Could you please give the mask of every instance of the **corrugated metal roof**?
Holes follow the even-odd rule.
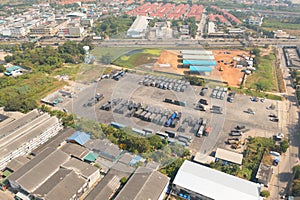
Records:
[[[191,55],[185,54],[181,57],[183,57],[183,59],[188,60],[215,60],[215,57],[212,55]]]
[[[221,172],[199,164],[186,160],[180,168],[173,182],[173,184],[177,186],[197,193],[212,199],[219,200],[229,199],[234,200],[256,200],[260,199],[260,185],[225,173]]]
[[[76,132],[72,135],[72,136],[67,139],[67,141],[74,141],[79,144],[82,145],[84,145],[86,142],[90,140],[90,135],[84,132],[78,131]]]
[[[183,54],[194,55],[212,55],[212,51],[200,50],[181,50],[181,54],[185,55]]]
[[[200,66],[216,66],[216,61],[212,60],[183,60],[183,65],[187,65]]]
[[[206,66],[190,66],[190,68],[189,68],[191,73],[196,73],[199,72],[197,73],[206,72],[211,72],[212,71],[212,67]]]
[[[83,158],[85,159],[84,160],[91,162],[95,161],[98,157],[99,155],[97,153],[91,152]]]
[[[227,161],[241,165],[242,163],[243,158],[243,154],[238,153],[231,151],[219,148],[217,148],[215,156],[217,158]]]

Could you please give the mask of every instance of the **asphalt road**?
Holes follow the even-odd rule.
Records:
[[[292,85],[290,74],[285,62],[282,49],[279,49],[280,62],[281,68],[282,66],[283,75],[287,91],[285,95],[288,98],[282,104],[282,111],[283,119],[285,119],[283,126],[282,131],[286,134],[290,141],[290,147],[287,152],[287,153],[282,156],[282,159],[278,166],[274,168],[274,173],[271,181],[269,186],[269,190],[271,195],[268,199],[275,200],[279,199],[286,194],[289,188],[291,182],[292,176],[292,166],[299,164],[299,145],[300,140],[298,120],[298,111],[299,113],[297,102],[296,104],[296,99]]]

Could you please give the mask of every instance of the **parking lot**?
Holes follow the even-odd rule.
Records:
[[[281,116],[278,112],[278,108],[281,102],[269,100],[255,102],[251,101],[249,96],[236,94],[233,103],[227,102],[227,95],[223,100],[211,97],[212,90],[210,87],[204,96],[200,96],[201,87],[187,85],[184,91],[168,89],[164,89],[153,86],[146,86],[140,82],[145,80],[145,76],[127,73],[118,81],[111,79],[103,79],[96,83],[91,84],[85,89],[80,92],[77,97],[69,101],[59,105],[64,108],[80,117],[97,120],[102,123],[110,124],[111,122],[115,122],[141,130],[145,129],[151,129],[154,133],[158,131],[163,132],[167,129],[178,133],[178,129],[186,119],[191,119],[195,122],[201,118],[207,120],[207,126],[211,127],[210,133],[204,137],[195,137],[191,130],[194,126],[187,126],[185,131],[181,134],[192,136],[193,140],[189,147],[194,152],[208,153],[212,151],[217,147],[228,147],[225,142],[229,136],[230,131],[237,125],[244,125],[249,131],[244,133],[244,137],[249,136],[257,136],[270,137],[281,130]],[[123,112],[116,112],[115,109],[124,108],[121,104],[128,103],[129,100],[137,104],[141,103],[141,109],[149,109],[155,114],[154,117],[160,114],[169,113],[168,117],[175,111],[182,114],[180,119],[174,128],[166,127],[161,124],[127,115],[132,111],[126,108]],[[208,104],[206,111],[201,111],[194,109],[200,98],[207,100]],[[114,106],[108,111],[99,108],[104,105],[111,99],[119,99],[118,104]],[[90,99],[94,97],[98,93],[105,97],[91,106],[83,106]],[[276,114],[279,118],[279,122],[273,122],[269,120],[268,114]],[[221,107],[223,114],[211,112],[210,109],[212,106]],[[183,102],[185,106],[181,106],[165,102],[166,99]],[[272,104],[275,105],[275,110],[269,110],[265,108]],[[256,114],[251,114],[244,112],[249,109],[253,110]]]

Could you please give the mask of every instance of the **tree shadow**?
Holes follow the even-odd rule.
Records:
[[[292,173],[286,172],[282,172],[284,173],[279,173],[278,175],[278,179],[282,182],[287,182],[291,180]]]

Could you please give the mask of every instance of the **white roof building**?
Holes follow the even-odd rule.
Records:
[[[131,26],[128,30],[127,33],[127,37],[136,38],[141,38],[145,36],[146,30],[147,30],[149,21],[147,20],[151,19],[149,17],[141,16],[137,16],[137,17]]]
[[[228,174],[221,172],[199,164],[186,160],[180,168],[173,182],[173,193],[178,196],[184,197],[188,199],[207,199],[222,200],[226,199],[235,200],[257,200],[261,199],[260,194],[260,185]]]
[[[219,159],[233,163],[241,165],[242,163],[243,158],[243,154],[238,153],[231,151],[225,149],[217,148],[216,152],[215,157]]]

